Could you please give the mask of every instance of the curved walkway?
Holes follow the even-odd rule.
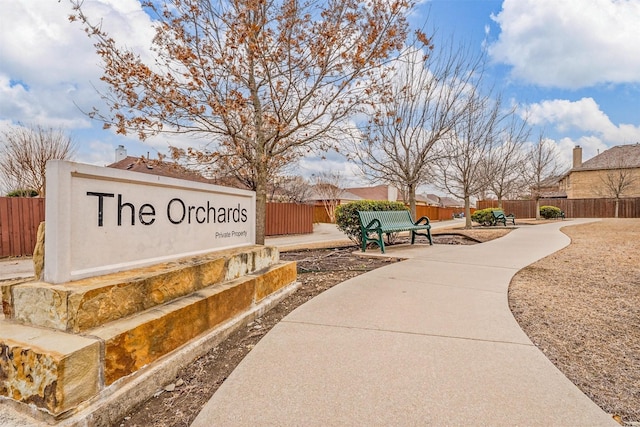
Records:
[[[238,366],[203,409],[192,426],[599,426],[618,425],[557,370],[523,333],[510,312],[507,299],[509,281],[518,270],[566,246],[570,239],[559,231],[560,227],[585,221],[574,221],[521,227],[502,238],[479,245],[465,246],[446,245],[389,247],[386,255],[408,259],[351,279],[331,289],[295,310],[268,333]]]

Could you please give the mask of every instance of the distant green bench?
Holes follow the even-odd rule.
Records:
[[[418,221],[414,222],[409,211],[358,211],[361,226],[362,242],[362,252],[365,252],[368,242],[375,242],[380,248],[383,254],[385,250],[383,239],[383,234],[390,234],[396,232],[407,231],[411,231],[411,244],[414,244],[416,235],[421,235],[428,238],[430,245],[433,245],[430,228],[429,218],[425,216],[421,217]],[[376,237],[370,237],[371,233],[376,233]],[[426,233],[419,233],[425,229]]]
[[[509,215],[505,215],[504,211],[500,210],[494,210],[492,211],[493,219],[493,224],[491,225],[496,225],[499,223],[503,223],[504,227],[505,226],[507,225],[507,221],[510,221],[515,227],[515,215],[511,214]]]

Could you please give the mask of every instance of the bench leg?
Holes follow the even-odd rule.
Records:
[[[362,233],[362,243],[361,250],[362,252],[366,252],[366,247],[369,241],[374,242],[380,247],[382,253],[385,253],[384,241],[383,240],[382,234],[377,233],[378,237],[376,238],[372,238],[368,237],[368,233]]]
[[[423,236],[428,238],[430,246],[431,245],[433,245],[432,238],[432,237],[429,229],[426,234],[417,232],[417,231],[412,230],[411,232],[412,238],[411,237],[411,242],[412,246],[414,244],[416,235],[418,235]]]
[[[385,254],[385,248],[384,244],[383,233],[379,233],[377,242],[381,250],[381,253]]]

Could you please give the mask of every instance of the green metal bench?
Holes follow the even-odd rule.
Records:
[[[433,245],[430,228],[429,218],[425,216],[421,217],[418,221],[414,222],[409,211],[358,211],[361,226],[362,242],[362,252],[365,252],[368,242],[375,242],[380,248],[382,253],[386,252],[383,239],[383,234],[390,234],[396,232],[411,231],[411,244],[414,244],[416,235],[421,235],[428,238],[430,245]],[[375,232],[376,237],[369,237]],[[426,233],[419,233],[425,229]]]
[[[496,225],[501,222],[505,226],[507,225],[507,221],[510,221],[515,227],[515,215],[511,214],[509,215],[505,215],[504,211],[500,210],[494,210],[492,211],[493,219],[493,224],[491,225]]]

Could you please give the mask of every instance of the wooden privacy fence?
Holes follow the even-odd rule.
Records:
[[[326,208],[322,205],[316,205],[314,206],[313,215],[313,222],[316,223],[330,223],[332,222],[327,212],[326,213]]]
[[[540,200],[540,206],[554,206],[559,208],[564,211],[567,218],[611,218],[615,216],[615,199],[585,199],[545,198]],[[503,200],[502,207],[505,212],[515,214],[517,218],[536,218],[535,200]],[[619,218],[640,218],[640,198],[624,198],[619,200]],[[497,207],[498,204],[496,200],[477,201],[477,208],[481,209],[493,207]]]
[[[280,235],[313,233],[313,223],[314,209],[313,205],[289,203],[267,203],[266,216],[266,222],[265,235],[269,236]]]
[[[26,198],[0,197],[0,257],[17,256],[28,256],[33,254],[37,238],[37,230],[40,222],[44,220],[45,203],[43,198]]]
[[[464,208],[443,207],[431,206],[425,206],[418,205],[416,208],[416,220],[423,216],[427,216],[431,221],[439,221],[450,220],[455,216],[459,215],[464,212]],[[476,210],[472,208],[470,213],[472,213]]]

